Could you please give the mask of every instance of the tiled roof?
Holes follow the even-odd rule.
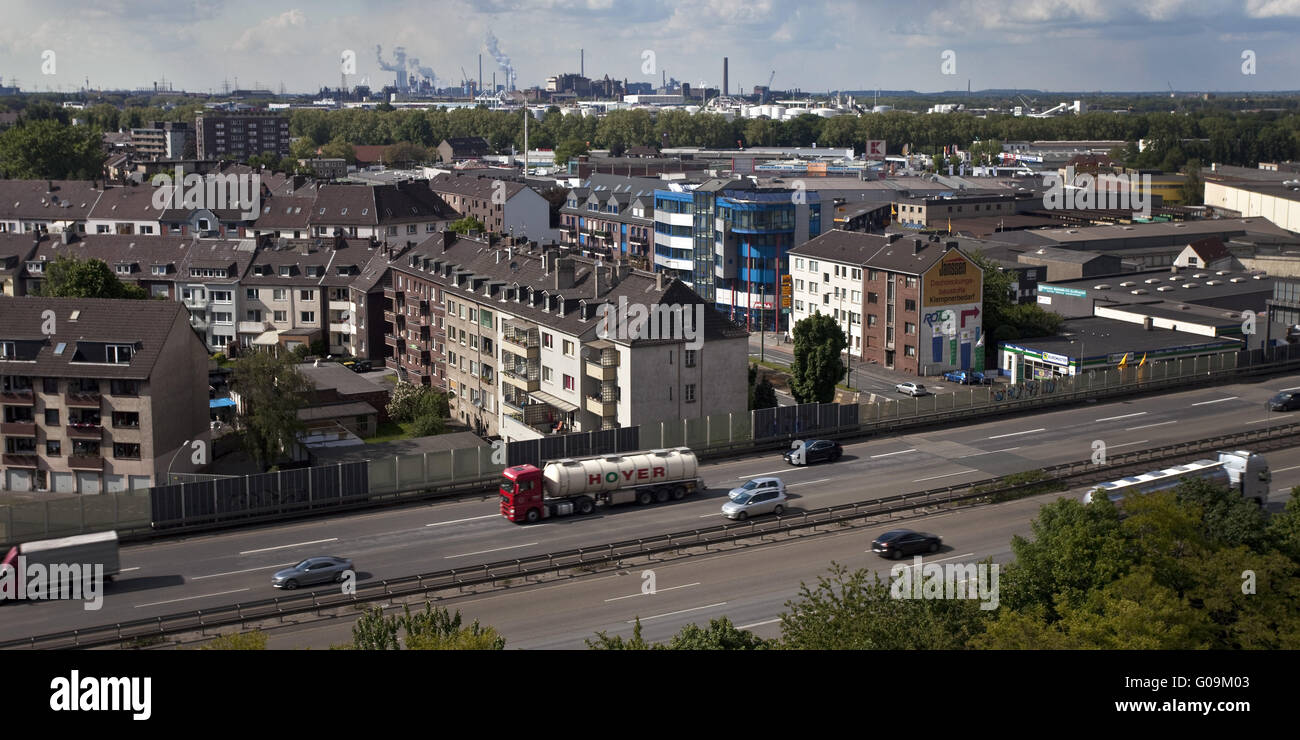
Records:
[[[916,275],[922,274],[941,258],[945,250],[945,241],[931,242],[921,237],[902,237],[891,243],[886,236],[836,230],[831,230],[789,251],[791,255],[824,259],[871,268]],[[923,246],[919,253],[915,251],[914,243],[919,238]]]
[[[0,219],[49,220],[85,220],[103,193],[93,181],[75,180],[0,180]]]
[[[429,188],[434,192],[440,194],[453,194],[472,198],[489,199],[503,187],[507,201],[528,187],[524,184],[503,179],[498,179],[476,175],[452,174],[440,174],[429,181]]]
[[[153,206],[153,197],[156,189],[149,185],[133,186],[112,187],[105,190],[102,196],[90,211],[87,218],[99,220],[118,221],[160,221],[164,211]]]

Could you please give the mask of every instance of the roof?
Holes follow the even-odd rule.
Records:
[[[891,243],[889,235],[877,235],[837,230],[830,230],[792,250],[788,254],[820,259],[914,275],[921,275],[938,261],[946,251],[944,243],[957,240],[950,239],[934,242],[919,236],[910,238],[900,234]],[[916,245],[919,241],[921,250],[916,252]]]
[[[163,215],[163,210],[154,206],[153,201],[155,187],[147,185],[108,187],[88,214],[87,219],[114,221],[159,221]]]
[[[390,147],[387,145],[353,145],[353,154],[358,165],[365,164],[380,163],[384,161],[385,151]]]
[[[1191,242],[1189,246],[1197,255],[1203,263],[1207,265],[1222,259],[1231,257],[1231,253],[1221,240],[1216,237],[1208,237]]]
[[[302,363],[297,366],[299,371],[313,383],[317,390],[335,389],[342,395],[352,395],[387,392],[386,388],[366,378],[341,364],[332,362],[321,362],[318,366],[312,363]]]
[[[77,180],[0,180],[0,218],[55,221],[62,220],[85,220],[103,193],[93,181]]]
[[[308,223],[321,226],[368,226],[437,220],[451,221],[456,217],[452,210],[429,192],[422,181],[387,185],[363,185],[329,184],[320,186],[315,195]]]
[[[453,194],[472,198],[489,199],[497,192],[504,192],[507,201],[529,187],[524,184],[504,179],[491,178],[480,175],[458,174],[440,174],[429,181],[428,187],[436,194]]]
[[[312,206],[316,199],[312,197],[273,197],[262,203],[262,209],[261,213],[253,224],[254,228],[263,229],[306,229],[312,212]]]
[[[1141,324],[1096,317],[1090,317],[1063,321],[1061,333],[1051,337],[1021,339],[999,343],[1003,346],[1012,346],[1030,350],[1064,355],[1077,360],[1083,352],[1088,358],[1103,357],[1111,354],[1156,352],[1181,348],[1211,349],[1218,348],[1240,349],[1241,341],[1226,337],[1212,337],[1158,328],[1147,329]],[[1130,355],[1129,362],[1136,364],[1141,358]]]
[[[0,328],[0,338],[30,344],[35,354],[28,360],[0,360],[0,373],[9,374],[21,367],[21,374],[39,377],[67,377],[146,380],[150,378],[164,345],[179,321],[184,325],[179,337],[184,341],[202,342],[188,326],[188,311],[177,301],[33,297],[0,297],[0,315],[5,319]],[[102,343],[128,344],[134,347],[129,363],[109,364],[104,361]],[[54,311],[56,319],[52,336],[41,333],[47,323],[42,313],[47,310]],[[62,346],[63,354],[55,354]]]
[[[313,421],[329,419],[336,419],[340,417],[351,417],[378,413],[374,406],[364,401],[355,401],[355,402],[308,406],[298,410],[297,414],[298,418],[304,421]]]
[[[251,243],[244,240],[198,240],[194,236],[168,235],[141,235],[87,234],[66,245],[56,238],[48,238],[42,241],[30,259],[37,261],[53,261],[62,256],[79,259],[98,259],[104,261],[123,281],[132,282],[153,277],[153,266],[166,266],[167,272],[153,279],[175,280],[188,275],[191,259],[197,256],[207,256],[212,263],[200,266],[212,269],[236,267],[241,264],[246,267],[251,257]],[[237,245],[246,243],[248,251],[243,258],[237,254]],[[129,265],[129,272],[117,273],[118,265]],[[231,280],[241,277],[238,271],[228,275]]]
[[[339,448],[324,448],[312,451],[313,460],[318,464],[324,465],[380,459],[448,450],[488,446],[486,442],[476,435],[469,432],[454,432],[440,435],[399,440],[391,442]]]

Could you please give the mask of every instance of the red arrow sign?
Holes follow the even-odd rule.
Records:
[[[980,311],[978,307],[975,308],[961,311],[960,315],[961,319],[961,327],[965,329],[967,316],[974,318],[978,318]]]

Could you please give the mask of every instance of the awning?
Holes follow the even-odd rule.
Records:
[[[560,410],[566,412],[573,412],[579,410],[579,406],[542,391],[533,391],[528,394],[533,398]]]
[[[276,346],[279,342],[278,336],[279,332],[275,330],[271,330],[260,333],[256,338],[252,340],[252,344],[262,346]]]
[[[230,407],[234,407],[236,404],[234,400],[230,398],[218,398],[216,399],[210,399],[209,405],[211,409]]]

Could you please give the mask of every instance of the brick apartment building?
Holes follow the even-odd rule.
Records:
[[[0,459],[0,483],[6,490],[93,493],[150,487],[169,471],[193,471],[187,441],[206,438],[208,431],[207,350],[190,327],[188,313],[179,303],[168,301],[0,297],[0,400],[3,455]]]
[[[264,112],[221,113],[217,112],[204,112],[196,117],[195,134],[198,159],[232,159],[244,161],[253,156],[269,152],[280,158],[288,157],[290,144],[289,120],[287,116]]]

